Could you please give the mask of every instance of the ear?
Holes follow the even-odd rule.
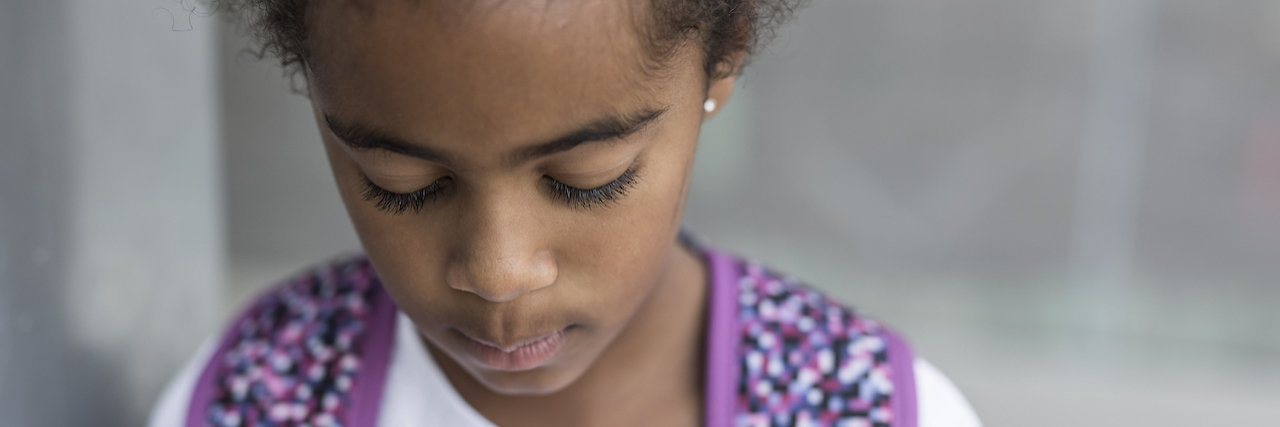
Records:
[[[723,109],[730,97],[734,89],[736,80],[736,74],[712,81],[709,86],[706,100],[704,104],[704,121],[714,116]]]
[[[746,51],[741,51],[732,55],[730,63],[731,69],[727,76],[709,82],[706,100],[704,102],[704,113],[703,122],[714,116],[725,107],[735,87],[736,79],[740,72],[744,64],[746,57]]]

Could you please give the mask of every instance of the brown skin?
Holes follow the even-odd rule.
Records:
[[[701,423],[702,336],[707,274],[699,258],[675,243],[700,125],[708,116],[702,103],[709,98],[723,106],[733,88],[733,78],[707,81],[697,43],[689,44],[659,72],[644,72],[645,53],[635,31],[636,13],[647,13],[644,4],[608,1],[513,2],[456,10],[460,2],[404,2],[391,0],[356,6],[336,1],[318,2],[306,15],[313,55],[308,65],[312,103],[339,190],[366,251],[391,297],[415,324],[454,388],[485,417],[501,426],[696,425]],[[461,333],[502,347],[564,328],[566,340],[557,355],[534,368],[515,372],[490,368],[465,352]],[[634,114],[647,109],[665,111],[641,130],[618,140],[586,143],[545,157],[519,158],[520,151],[571,133],[603,117]],[[548,179],[587,190],[613,181],[630,167],[636,170],[636,184],[622,197],[603,205],[576,208],[552,197]],[[444,159],[430,161],[382,149],[354,149],[332,132],[324,117],[443,154]],[[389,214],[362,196],[365,180],[394,193],[410,193],[443,179],[444,191],[421,209]]]

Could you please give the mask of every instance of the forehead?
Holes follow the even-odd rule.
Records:
[[[564,126],[591,120],[601,113],[622,113],[651,104],[661,82],[645,72],[645,50],[636,30],[642,11],[633,1],[585,0],[481,2],[396,0],[353,2],[333,0],[318,3],[307,15],[311,56],[309,72],[314,98],[323,113],[392,132],[405,139],[443,141],[473,144],[520,143],[562,132]]]

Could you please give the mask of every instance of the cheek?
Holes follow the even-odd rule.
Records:
[[[429,230],[422,230],[410,220],[411,215],[389,216],[363,197],[360,171],[356,163],[349,158],[337,144],[326,136],[324,145],[339,193],[363,247],[394,301],[402,308],[421,308],[431,301],[440,299],[422,293],[432,291],[436,287],[424,286],[397,286],[419,282],[428,277],[437,277],[444,260],[441,249],[429,246],[438,239],[424,238],[430,235]],[[433,310],[414,310],[429,312]]]
[[[584,280],[578,282],[592,287],[583,292],[596,295],[596,311],[610,317],[623,318],[632,314],[657,283],[663,271],[681,222],[684,201],[697,133],[696,123],[670,128],[664,138],[645,153],[637,189],[595,221],[577,221],[563,232],[563,254],[572,254],[564,260],[580,267]]]
[[[337,188],[350,218],[363,246],[368,250],[380,247],[389,242],[388,236],[393,234],[398,217],[384,214],[364,198],[361,175],[357,164],[346,155],[340,147],[326,135],[323,139],[325,148]]]
[[[372,228],[376,228],[376,223],[379,219],[362,209],[363,198],[359,183],[359,174],[357,165],[347,157],[340,147],[325,134],[322,138],[324,147],[337,189],[355,229],[364,246],[368,246],[369,242],[365,241],[365,237]]]

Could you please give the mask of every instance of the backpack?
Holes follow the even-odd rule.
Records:
[[[707,315],[704,412],[706,426],[794,426],[915,427],[917,417],[912,353],[905,341],[885,326],[788,277],[772,273],[758,263],[739,259],[712,249],[702,249],[711,275]],[[269,426],[376,427],[393,344],[397,309],[384,290],[366,256],[356,255],[339,259],[299,275],[260,296],[232,321],[200,374],[188,408],[185,427],[264,427]]]

